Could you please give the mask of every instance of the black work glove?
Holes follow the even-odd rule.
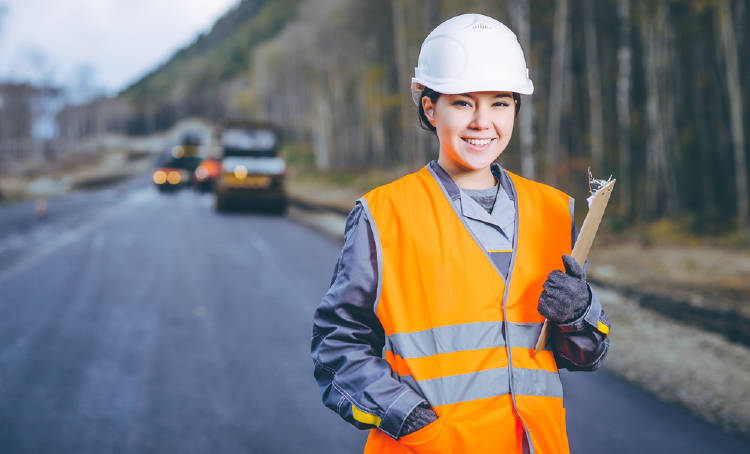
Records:
[[[427,403],[422,403],[413,410],[407,417],[398,436],[401,437],[410,434],[426,426],[437,419],[437,415],[431,407]]]
[[[563,254],[562,259],[566,273],[556,270],[552,271],[543,285],[543,290],[538,302],[538,312],[549,320],[558,324],[569,323],[583,315],[588,307],[591,299],[590,291],[585,279],[585,272],[573,257]]]

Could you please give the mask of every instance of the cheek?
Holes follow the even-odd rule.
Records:
[[[437,120],[436,123],[437,135],[442,144],[449,141],[454,141],[460,138],[461,132],[463,129],[460,120],[452,117],[448,118],[443,117]]]
[[[509,139],[512,133],[514,125],[515,115],[511,114],[509,115],[504,115],[495,122],[495,127],[497,131],[501,137]]]

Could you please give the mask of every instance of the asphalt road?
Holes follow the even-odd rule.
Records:
[[[35,221],[31,204],[0,207],[0,383],[0,453],[291,453],[295,452],[360,453],[366,434],[349,426],[322,405],[312,376],[309,346],[312,313],[329,280],[341,244],[288,218],[254,213],[215,214],[209,196],[189,192],[161,195],[141,181],[122,189],[82,194],[49,202],[49,217],[43,222]],[[750,444],[661,402],[605,372],[564,375],[570,440],[574,453],[674,453],[750,452]]]

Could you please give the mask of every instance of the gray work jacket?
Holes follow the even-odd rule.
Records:
[[[377,251],[373,230],[361,204],[357,202],[347,218],[344,245],[335,267],[330,286],[315,312],[311,350],[315,376],[325,405],[352,424],[362,429],[369,429],[375,426],[355,421],[350,407],[372,409],[374,414],[383,414],[379,428],[396,439],[405,420],[415,407],[427,401],[408,385],[394,378],[390,366],[382,356],[385,343],[384,330],[374,310],[379,277]],[[511,178],[498,164],[491,169],[501,183],[492,213],[488,213],[462,191],[436,162],[427,164],[443,185],[457,214],[461,216],[473,235],[506,277],[512,253],[503,245],[512,245],[515,211]],[[609,339],[598,330],[599,322],[611,326],[596,295],[592,291],[588,308],[580,318],[564,325],[552,324],[552,335],[557,366],[569,370],[594,370],[600,367],[608,351]],[[572,224],[571,233],[574,243],[577,232]]]

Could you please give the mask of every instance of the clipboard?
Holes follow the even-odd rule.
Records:
[[[596,190],[592,190],[592,195],[589,199],[589,210],[585,218],[571,255],[579,264],[582,268],[588,256],[616,181],[616,179],[602,180],[593,180],[589,170],[590,182],[590,187],[592,182],[601,181],[606,183],[602,187]],[[535,354],[539,353],[548,342],[549,334],[549,321],[545,320],[538,340],[535,347]]]

